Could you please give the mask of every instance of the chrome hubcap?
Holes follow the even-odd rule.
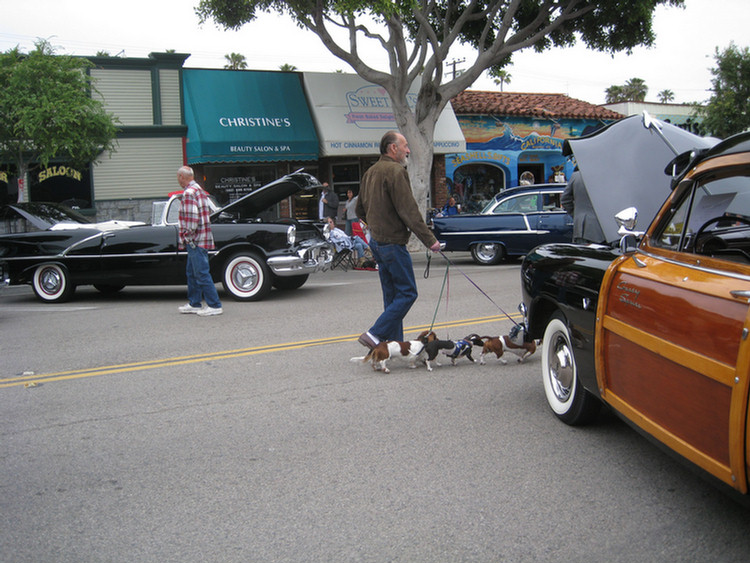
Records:
[[[250,291],[257,285],[258,277],[257,271],[248,263],[244,263],[236,265],[232,272],[232,282],[234,286],[243,291]]]
[[[41,287],[46,293],[51,294],[58,292],[62,284],[62,280],[61,277],[57,271],[53,269],[46,269],[43,273],[40,279]]]
[[[496,257],[497,253],[496,246],[493,244],[481,244],[477,246],[477,251],[476,253],[479,258],[484,261],[488,261],[492,260]]]
[[[575,374],[574,369],[573,356],[566,338],[559,334],[554,337],[553,344],[549,347],[548,357],[549,377],[551,386],[554,393],[558,400],[564,402],[569,399],[573,386]]]

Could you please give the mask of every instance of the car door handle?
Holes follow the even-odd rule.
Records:
[[[733,290],[729,292],[733,297],[742,298],[750,300],[750,290]]]

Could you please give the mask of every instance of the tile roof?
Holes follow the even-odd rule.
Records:
[[[563,94],[525,93],[507,92],[480,91],[465,90],[453,98],[451,102],[455,115],[476,114],[532,117],[596,119],[616,120],[625,117],[622,114],[597,105],[569,97]]]

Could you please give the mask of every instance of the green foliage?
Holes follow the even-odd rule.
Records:
[[[91,98],[92,80],[87,71],[91,65],[87,60],[66,56],[57,56],[46,41],[38,41],[35,50],[27,55],[19,52],[18,48],[0,54],[0,159],[15,163],[18,172],[23,173],[30,162],[37,162],[46,167],[52,158],[61,158],[77,166],[84,165],[96,159],[104,150],[113,150],[116,131],[115,119],[104,111],[102,103]]]
[[[723,138],[750,128],[750,51],[749,47],[741,48],[732,43],[721,53],[717,47],[715,54],[716,67],[711,69],[713,94],[706,105],[698,111],[703,117],[702,128],[712,135]]]
[[[659,99],[660,103],[668,103],[674,101],[675,96],[673,91],[669,89],[661,90],[657,95],[658,100]]]
[[[623,85],[615,85],[611,86],[605,90],[606,99],[606,103],[613,103],[633,101],[636,102],[643,102],[648,91],[647,87],[644,80],[639,78],[631,78]]]
[[[236,29],[253,20],[262,12],[289,15],[300,25],[318,34],[329,49],[342,58],[340,52],[332,48],[328,30],[332,26],[348,29],[351,37],[357,33],[380,39],[382,44],[395,56],[399,46],[413,47],[415,51],[408,59],[400,57],[399,65],[407,61],[418,67],[433,54],[437,65],[447,60],[449,47],[459,42],[475,47],[478,53],[490,53],[482,62],[480,72],[487,69],[494,75],[510,63],[511,54],[517,50],[530,47],[540,52],[552,46],[570,46],[581,40],[590,48],[613,53],[630,50],[637,45],[651,46],[655,40],[652,23],[654,9],[660,5],[684,7],[684,0],[536,0],[473,0],[434,0],[430,2],[414,0],[295,0],[201,0],[195,10],[202,22],[213,20],[222,27]],[[366,15],[389,30],[388,37],[381,36],[382,31],[370,29],[364,21],[355,21],[359,15]]]
[[[227,63],[224,67],[224,69],[235,70],[243,70],[247,68],[247,64],[245,56],[241,54],[233,52],[225,55],[225,59]]]

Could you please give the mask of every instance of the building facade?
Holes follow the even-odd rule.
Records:
[[[446,155],[445,170],[449,192],[466,211],[479,211],[497,192],[519,185],[522,177],[531,177],[533,184],[567,180],[575,165],[562,155],[562,146],[565,139],[586,135],[606,124],[623,117],[620,113],[559,94],[539,94],[475,91],[467,90],[452,99],[452,106],[466,141],[466,152]]]
[[[85,169],[76,169],[62,162],[32,172],[27,192],[29,200],[61,202],[102,220],[115,218],[146,221],[150,220],[152,203],[177,190],[176,171],[183,163],[193,167],[198,181],[223,205],[283,175],[302,169],[329,183],[344,202],[348,189],[358,194],[360,177],[379,157],[379,141],[385,131],[397,128],[388,96],[382,89],[348,73],[310,73],[183,68],[189,54],[153,53],[146,58],[90,57],[96,90],[92,93],[119,122],[115,150]],[[436,126],[434,162],[430,198],[445,192],[444,153],[464,151],[466,144],[455,116],[448,105]],[[318,219],[318,201],[314,197],[292,199],[282,203],[282,214],[303,219]],[[0,196],[7,202],[17,198],[6,189]],[[9,185],[7,173],[0,180]]]

